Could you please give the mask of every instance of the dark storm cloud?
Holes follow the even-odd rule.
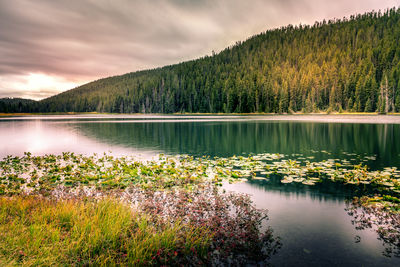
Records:
[[[10,93],[15,89],[18,94],[24,90],[13,88],[11,80],[32,73],[38,73],[58,77],[68,82],[80,83],[107,76],[148,68],[171,64],[209,54],[213,50],[218,51],[238,41],[265,30],[289,24],[312,24],[317,20],[346,16],[357,13],[400,5],[400,0],[382,0],[378,1],[364,0],[353,1],[281,0],[150,0],[133,1],[123,0],[70,0],[66,1],[56,0],[0,0],[0,97]],[[44,87],[42,97],[51,95],[52,90]],[[54,88],[54,93],[59,92]]]

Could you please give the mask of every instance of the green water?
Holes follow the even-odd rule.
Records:
[[[256,154],[265,152],[286,154],[288,158],[308,158],[312,161],[320,161],[326,159],[347,159],[353,164],[363,163],[374,169],[392,166],[400,167],[400,117],[339,117],[292,117],[274,117],[186,116],[53,116],[0,119],[0,156],[13,155],[22,155],[26,150],[38,155],[53,153],[58,154],[65,151],[87,154],[110,152],[117,155],[133,154],[144,159],[151,158],[159,153],[176,154],[187,154],[197,156],[224,156]],[[384,246],[372,229],[356,230],[345,210],[345,200],[355,195],[362,194],[362,189],[355,187],[326,182],[312,187],[299,184],[282,184],[277,180],[272,179],[268,181],[251,181],[244,183],[223,186],[228,190],[249,193],[258,207],[268,209],[270,219],[268,223],[282,239],[283,246],[271,261],[276,266],[400,266],[400,258],[383,256]]]

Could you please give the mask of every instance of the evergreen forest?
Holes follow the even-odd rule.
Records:
[[[356,15],[346,18],[317,22],[313,25],[293,25],[266,31],[209,56],[173,65],[101,79],[37,102],[25,102],[20,105],[12,104],[18,108],[18,112],[101,112],[124,113],[251,113],[264,112],[269,113],[316,112],[321,111],[380,112],[400,112],[400,9],[393,8],[387,10]],[[16,112],[4,101],[0,101],[0,111]]]

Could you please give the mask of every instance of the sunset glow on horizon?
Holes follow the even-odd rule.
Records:
[[[91,81],[111,76],[173,64],[209,55],[214,51],[218,52],[227,47],[261,32],[287,25],[310,24],[319,21],[384,9],[400,5],[400,0],[365,0],[349,1],[345,0],[331,1],[307,0],[255,0],[250,2],[237,0],[202,0],[198,1],[180,0],[130,1],[122,0],[110,2],[105,0],[93,1],[52,1],[46,0],[30,1],[26,0],[16,1],[0,0],[0,69],[0,97],[18,97],[36,99],[43,99]]]
[[[19,75],[8,79],[6,78],[0,77],[0,83],[4,86],[14,89],[16,94],[10,95],[5,95],[2,97],[15,97],[17,94],[17,97],[38,100],[48,97],[50,95],[56,94],[76,87],[87,82],[87,81],[76,82],[67,80],[61,77],[39,73],[29,73],[26,75]]]

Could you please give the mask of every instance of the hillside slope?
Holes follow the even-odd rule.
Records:
[[[214,112],[286,112],[302,110],[308,112],[319,110],[386,111],[400,110],[400,9],[393,8],[384,12],[372,12],[339,20],[325,21],[309,26],[287,26],[257,35],[224,50],[219,54],[156,69],[125,74],[95,81],[41,101],[39,111],[45,112],[86,111],[132,113]]]

